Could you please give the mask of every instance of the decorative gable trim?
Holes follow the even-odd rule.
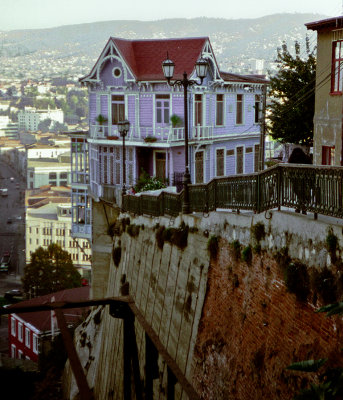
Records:
[[[107,43],[94,66],[89,74],[84,77],[79,79],[81,84],[90,83],[100,83],[100,73],[104,64],[109,60],[113,59],[118,61],[122,65],[124,74],[124,80],[130,82],[135,82],[134,74],[124,59],[121,55],[114,42],[112,38],[110,38]]]

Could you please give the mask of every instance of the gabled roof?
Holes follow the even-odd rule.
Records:
[[[15,309],[15,307],[42,305],[51,302],[53,297],[55,302],[66,301],[76,301],[89,300],[90,286],[83,286],[83,287],[65,290],[23,301],[10,306],[7,308]],[[39,312],[17,313],[18,317],[33,326],[41,332],[50,331],[51,329],[51,311],[39,311]],[[82,315],[82,309],[78,308],[76,309],[69,309],[63,310],[67,324],[70,323],[77,322],[78,318]]]
[[[105,47],[102,53],[90,74],[80,79],[81,81],[92,76],[98,63],[100,62],[108,45],[112,43],[118,51],[135,77],[137,81],[165,81],[162,69],[162,63],[167,57],[167,52],[169,57],[175,64],[175,68],[174,79],[181,79],[184,72],[190,75],[194,69],[196,61],[202,54],[205,44],[210,41],[208,37],[189,38],[167,39],[129,40],[119,38],[111,37]]]
[[[317,30],[328,29],[330,30],[335,29],[339,29],[343,28],[343,16],[339,16],[339,17],[330,18],[312,22],[306,24],[304,25],[308,28],[306,29]]]

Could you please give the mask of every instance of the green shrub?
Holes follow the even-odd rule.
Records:
[[[232,250],[234,259],[237,261],[240,259],[241,251],[241,246],[239,241],[237,240],[234,241],[230,244]]]
[[[242,260],[249,264],[251,263],[252,259],[252,250],[250,245],[243,249],[241,257],[242,257]]]
[[[166,187],[165,183],[160,179],[156,177],[151,177],[148,173],[143,170],[142,170],[134,189],[135,189],[136,193],[144,191],[161,189]]]
[[[299,261],[293,261],[288,264],[284,269],[284,275],[285,283],[287,288],[290,293],[294,293],[299,301],[306,301],[308,296],[310,287],[309,276],[307,266],[303,264]]]
[[[330,271],[326,266],[323,270],[319,271],[313,271],[313,290],[318,294],[320,299],[324,305],[337,302],[337,288],[334,276],[331,270]]]
[[[219,247],[219,240],[217,236],[211,236],[208,241],[207,244],[207,250],[209,251],[211,259],[216,260],[218,255]]]
[[[264,239],[266,233],[265,232],[265,227],[263,223],[259,222],[258,223],[252,226],[251,229],[251,233],[258,244],[262,239]]]
[[[331,257],[332,262],[335,263],[336,261],[336,251],[338,248],[338,239],[333,232],[331,228],[330,228],[327,235],[326,240],[326,247]]]

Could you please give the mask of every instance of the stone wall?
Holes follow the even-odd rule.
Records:
[[[329,231],[336,236],[339,248],[343,247],[341,221],[323,218],[317,222],[307,216],[284,212],[273,212],[258,215],[218,212],[207,215],[191,215],[176,219],[139,217],[118,214],[116,210],[104,212],[107,208],[100,203],[95,214],[96,222],[93,247],[94,261],[93,292],[95,298],[119,296],[123,282],[129,283],[130,293],[139,309],[203,399],[289,399],[299,388],[315,378],[310,375],[290,372],[284,369],[292,362],[310,358],[329,358],[332,365],[342,364],[340,345],[342,341],[342,325],[339,317],[327,318],[322,314],[316,314],[315,310],[322,303],[311,288],[307,301],[298,301],[296,295],[287,290],[280,258],[274,257],[286,248],[290,257],[305,264],[309,271],[321,271],[327,266],[339,275],[341,252],[330,253],[325,246]],[[79,328],[76,344],[83,364],[88,373],[88,379],[97,399],[122,399],[122,322],[111,317],[106,309],[93,311],[98,321],[94,323],[92,317]],[[187,245],[183,250],[165,241],[162,251],[156,242],[157,225],[178,227],[183,223],[190,227]],[[166,365],[159,358],[159,377],[154,384],[155,398],[164,398],[166,391]],[[136,331],[141,373],[144,377],[144,332],[136,322]],[[252,260],[243,261],[235,257],[232,242],[239,243],[241,252],[250,245],[252,250]],[[212,235],[219,239],[219,256],[211,258],[206,246]],[[139,227],[133,236],[128,228],[123,232],[120,223],[113,231],[113,222],[129,217],[128,225]],[[264,225],[265,236],[258,241],[252,234],[252,227],[259,223]],[[121,258],[117,267],[113,260],[113,250],[121,247]],[[69,399],[76,392],[73,380],[69,378]],[[176,399],[187,398],[177,384]],[[113,238],[107,233],[111,231],[115,233]]]

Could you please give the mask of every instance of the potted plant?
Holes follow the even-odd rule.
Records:
[[[96,117],[96,121],[100,124],[98,125],[102,125],[108,121],[108,119],[104,116],[101,114],[100,114]]]
[[[148,143],[152,143],[157,141],[157,138],[153,136],[148,136],[144,138],[144,141]]]
[[[183,119],[177,115],[175,114],[173,114],[170,118],[171,124],[172,122],[172,127],[175,128],[182,127],[183,125]]]

